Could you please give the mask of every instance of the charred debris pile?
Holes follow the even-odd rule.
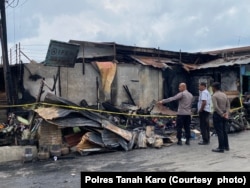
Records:
[[[29,117],[18,116],[13,113],[10,114],[8,122],[0,124],[0,145],[22,145],[20,146],[36,145],[38,149],[38,159],[48,159],[52,157],[66,157],[67,159],[68,154],[74,153],[82,155],[87,155],[91,153],[96,153],[116,151],[121,150],[128,151],[133,149],[146,148],[159,148],[170,145],[176,141],[176,137],[175,122],[176,112],[169,109],[153,100],[147,109],[142,109],[132,104],[123,104],[118,107],[113,105],[109,102],[105,102],[101,103],[101,109],[88,105],[86,101],[82,102],[78,105],[66,99],[57,96],[51,93],[47,93],[43,102],[37,103],[33,109],[29,109]],[[250,128],[248,121],[244,122],[239,122],[244,116],[240,117],[241,112],[235,111],[229,121],[228,126],[228,132],[235,132],[248,129]],[[192,133],[199,135],[199,125],[197,116],[193,116],[191,125]]]
[[[86,155],[90,153],[104,152],[122,150],[127,151],[138,148],[146,148],[150,147],[159,148],[170,145],[175,142],[175,118],[176,112],[169,109],[153,101],[149,107],[145,109],[138,108],[137,106],[129,104],[124,104],[119,107],[114,106],[108,102],[103,102],[100,109],[88,106],[86,102],[78,105],[68,100],[50,93],[45,96],[43,103],[41,101],[32,111],[34,118],[32,124],[25,118],[17,116],[13,113],[9,116],[8,129],[10,130],[5,129],[5,134],[1,130],[0,137],[1,145],[37,145],[38,149],[38,157],[45,159],[54,156],[59,156],[70,153],[75,152],[81,155]],[[54,127],[52,130],[48,127]]]
[[[127,151],[136,148],[156,147],[159,148],[168,143],[172,143],[171,134],[165,134],[165,123],[160,123],[155,118],[147,117],[153,109],[154,105],[149,108],[144,110],[135,108],[137,106],[129,105],[118,108],[107,102],[102,103],[104,110],[91,109],[86,106],[82,107],[67,100],[49,93],[45,96],[45,105],[41,106],[35,110],[38,116],[48,123],[54,125],[62,129],[64,139],[63,141],[72,148],[74,146],[79,153],[88,153],[92,151],[126,150]],[[75,142],[76,145],[72,144],[72,140],[80,138],[80,142]]]

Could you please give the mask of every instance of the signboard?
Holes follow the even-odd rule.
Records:
[[[61,67],[74,67],[79,51],[80,45],[69,43],[52,40],[51,39],[49,46],[46,57],[44,66],[52,66],[56,67],[60,66]]]

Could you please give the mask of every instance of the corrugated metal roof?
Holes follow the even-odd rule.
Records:
[[[37,109],[34,110],[38,113],[38,115],[50,123],[54,124],[61,127],[74,127],[79,126],[77,127],[86,126],[100,128],[101,126],[100,124],[90,119],[83,117],[84,116],[77,111],[64,108],[50,107],[45,107],[47,108],[41,107],[40,107]],[[73,113],[80,115],[78,116],[71,116],[69,115]]]
[[[135,60],[143,65],[147,65],[152,66],[156,68],[166,69],[167,68],[172,68],[165,63],[177,63],[170,60],[172,59],[163,58],[159,57],[154,57],[138,56],[132,56],[134,55],[130,56],[131,57]]]
[[[242,57],[228,59],[222,58],[211,61],[210,62],[198,65],[191,65],[183,64],[183,67],[187,70],[195,70],[199,69],[214,68],[222,66],[229,66],[238,65],[249,64],[250,62],[250,56],[240,56]]]
[[[176,63],[176,61],[181,62],[188,63],[188,64],[197,62],[197,61],[201,62],[201,63],[210,61],[220,57],[216,55],[212,55],[208,53],[195,53],[181,52],[170,51],[153,48],[143,47],[131,46],[123,45],[112,42],[92,42],[84,41],[70,40],[69,43],[80,44],[80,50],[78,56],[78,58],[86,58],[85,60],[89,58],[103,58],[101,57],[110,58],[114,58],[119,62],[130,62],[130,58],[126,58],[131,55],[136,56],[145,56],[150,58],[152,57],[150,56],[155,56],[151,58],[158,58],[156,57],[166,58],[169,63]],[[159,66],[156,63],[157,67]]]
[[[204,52],[203,54],[217,55],[221,54],[228,55],[235,55],[247,53],[248,55],[250,52],[250,46],[247,46],[243,47],[231,48],[225,49],[215,50]]]

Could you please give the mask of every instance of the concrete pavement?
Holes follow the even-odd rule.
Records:
[[[32,152],[32,157],[35,158],[37,157],[37,147],[35,146],[1,146],[0,149],[0,163],[8,162],[13,161],[23,161],[24,159],[30,157],[26,153],[26,158],[25,156],[25,149],[29,149],[30,148]]]
[[[7,163],[0,164],[0,176],[1,188],[18,188],[37,187],[41,188],[54,187],[65,187],[69,188],[80,187],[81,177],[81,172],[89,172],[93,171],[100,172],[117,172],[115,171],[127,172],[193,172],[250,172],[250,131],[246,130],[238,133],[233,133],[229,134],[230,151],[226,151],[223,153],[215,153],[210,150],[216,148],[218,144],[217,136],[211,137],[210,145],[198,145],[199,140],[192,140],[190,145],[185,145],[180,146],[175,143],[172,145],[160,148],[135,149],[130,151],[118,151],[106,153],[93,154],[85,156],[77,156],[70,159],[60,159],[56,161],[52,159],[44,161],[40,161],[29,163],[5,162]]]

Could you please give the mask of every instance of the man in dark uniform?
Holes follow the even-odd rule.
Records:
[[[178,140],[177,144],[180,145],[182,145],[182,139],[181,141],[182,135],[182,129],[184,126],[186,141],[186,145],[190,145],[190,136],[191,132],[190,128],[191,120],[191,113],[192,115],[191,109],[193,100],[193,96],[187,89],[187,87],[185,83],[180,83],[179,86],[179,93],[172,97],[158,101],[158,103],[163,104],[176,100],[178,100],[178,106],[176,124],[177,132],[177,136],[176,136]]]
[[[212,84],[213,96],[212,94],[213,111],[214,109],[213,116],[213,122],[214,128],[216,132],[218,139],[218,148],[214,149],[211,150],[214,152],[219,152],[223,153],[225,149],[226,150],[229,151],[229,146],[228,137],[226,129],[226,122],[228,118],[230,111],[230,104],[227,95],[220,90],[220,83],[216,82]]]

